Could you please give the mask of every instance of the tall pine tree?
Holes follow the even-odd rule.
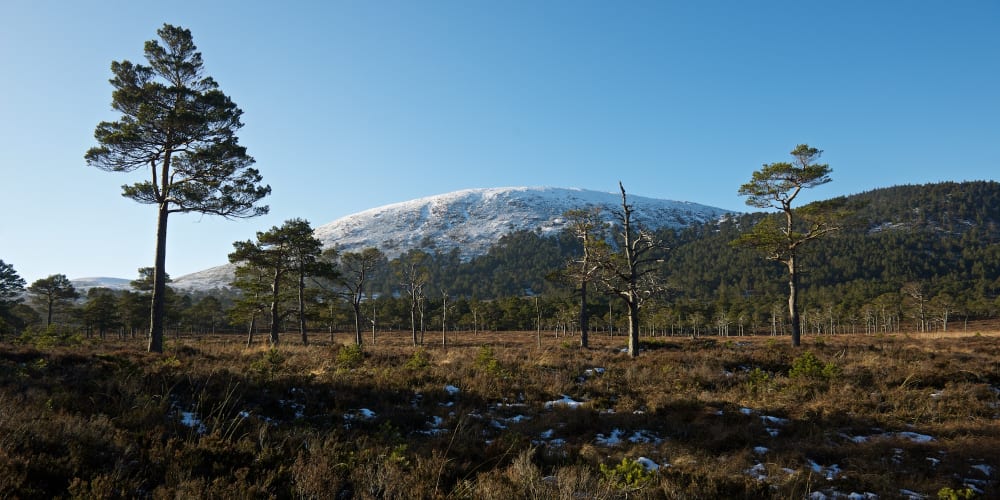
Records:
[[[228,218],[246,218],[264,214],[269,209],[256,203],[270,193],[270,187],[260,184],[262,177],[252,166],[254,161],[239,143],[236,133],[243,125],[240,120],[242,112],[219,88],[213,78],[204,76],[202,56],[197,50],[189,30],[165,24],[157,33],[163,43],[153,40],[146,42],[144,51],[149,66],[125,61],[112,63],[112,107],[122,115],[117,121],[99,123],[94,134],[99,146],[90,149],[85,156],[88,165],[110,172],[128,172],[148,168],[147,180],[123,186],[123,196],[157,207],[156,249],[154,266],[149,346],[149,352],[162,352],[165,309],[165,258],[168,215],[172,213],[189,212],[217,215]]]

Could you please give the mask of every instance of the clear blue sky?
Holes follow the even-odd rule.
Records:
[[[273,2],[231,1],[81,1],[9,0],[4,2],[0,49],[0,256],[30,282],[48,275],[136,277],[136,268],[153,265],[155,209],[120,197],[120,187],[141,175],[107,173],[87,167],[83,159],[98,121],[117,118],[111,109],[110,64],[113,60],[143,61],[142,46],[164,22],[190,28],[204,57],[206,70],[246,113],[240,137],[273,190],[268,217],[239,221],[175,213],[169,221],[167,271],[174,277],[224,263],[233,243],[296,216],[318,225],[375,206],[472,187],[552,186],[614,191],[620,179],[630,193],[749,211],[736,191],[762,163],[787,160],[794,145],[804,142],[824,150],[835,181],[814,190],[803,201],[902,184],[998,178],[1000,127],[1000,1],[902,1],[497,1],[473,0]]]

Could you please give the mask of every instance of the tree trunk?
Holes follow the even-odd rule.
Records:
[[[304,308],[304,291],[305,287],[304,280],[304,271],[300,269],[299,273],[298,290],[298,306],[299,328],[303,345],[308,345],[308,341],[306,323]]]
[[[50,326],[52,322],[53,309],[54,305],[54,296],[51,290],[47,298],[47,316],[46,327]]]
[[[635,297],[627,297],[626,300],[628,308],[628,327],[629,331],[628,340],[628,355],[634,358],[638,356],[639,342],[639,308],[638,303]]]
[[[356,300],[352,302],[355,320],[356,345],[361,346],[363,342],[360,325],[360,318],[361,314],[359,302]]]
[[[279,290],[281,277],[281,273],[276,270],[272,284],[272,293],[270,311],[271,319],[269,333],[269,339],[271,346],[276,346],[279,342],[279,327],[280,323],[279,308]]]
[[[416,305],[417,305],[415,297],[411,293],[410,317],[411,315],[411,332],[413,345],[416,346],[418,345],[418,341],[416,323]]]
[[[586,307],[587,301],[587,282],[585,281],[581,283],[580,292],[580,306],[579,321],[581,330],[580,345],[583,349],[588,347],[589,317]]]
[[[251,314],[251,318],[249,327],[248,331],[247,344],[247,348],[251,347],[253,341],[254,331],[256,327],[256,309]]]
[[[150,332],[148,348],[148,352],[163,353],[165,309],[165,276],[165,262],[167,227],[169,208],[168,202],[161,202],[158,207],[158,214],[152,296],[151,301],[151,309]]]
[[[800,346],[801,340],[801,334],[800,319],[797,304],[797,294],[798,276],[796,271],[795,260],[794,256],[790,256],[787,261],[789,276],[789,296],[788,300],[789,318],[791,327],[792,345],[796,347]]]

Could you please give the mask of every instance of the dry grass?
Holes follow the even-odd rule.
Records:
[[[346,498],[801,498],[812,493],[872,493],[894,499],[909,490],[934,499],[942,488],[969,489],[985,498],[1000,496],[1000,346],[997,333],[806,337],[802,350],[789,347],[787,338],[752,337],[643,339],[644,350],[636,360],[620,352],[624,338],[593,335],[591,349],[579,349],[573,337],[545,335],[539,349],[534,332],[450,333],[447,348],[431,342],[415,349],[407,332],[383,333],[361,353],[349,349],[350,335],[338,335],[334,344],[317,334],[308,348],[290,342],[275,349],[259,346],[246,349],[237,337],[182,338],[168,342],[166,357],[143,354],[141,343],[109,343],[40,350],[24,346],[0,345],[0,491],[5,498],[93,497]],[[629,464],[641,457],[660,466],[657,471],[627,473]],[[813,372],[802,368],[806,351],[814,354]]]

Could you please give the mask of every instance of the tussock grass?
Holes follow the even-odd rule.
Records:
[[[870,493],[893,499],[904,489],[934,497],[945,488],[974,491],[984,498],[1000,496],[1000,347],[995,336],[860,336],[806,337],[804,350],[767,337],[643,339],[643,352],[634,361],[620,351],[625,339],[594,335],[589,350],[548,334],[538,348],[534,332],[451,333],[447,348],[431,343],[415,349],[407,332],[389,333],[358,351],[344,335],[325,343],[315,335],[313,345],[245,346],[239,337],[169,339],[165,357],[143,353],[140,341],[33,347],[0,344],[0,491],[17,498],[673,498],[801,498],[813,492]]]

